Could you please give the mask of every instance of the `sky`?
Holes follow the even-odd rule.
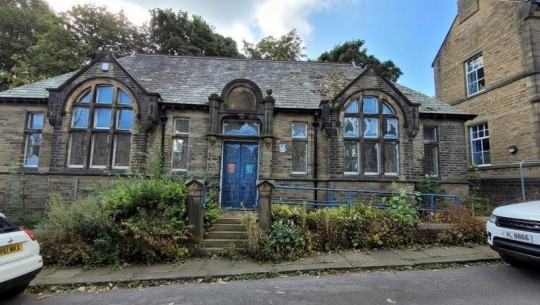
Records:
[[[295,28],[304,42],[306,57],[312,59],[342,43],[355,39],[365,40],[364,48],[380,60],[391,60],[404,72],[397,82],[427,95],[434,96],[434,79],[431,64],[446,35],[457,13],[457,0],[387,0],[383,1],[377,0],[178,0],[174,1],[152,0],[46,0],[56,12],[66,11],[75,5],[90,3],[100,6],[106,6],[111,12],[117,12],[122,9],[134,24],[140,25],[149,20],[150,16],[148,10],[155,8],[170,8],[175,11],[182,10],[194,15],[198,15],[212,25],[219,34],[235,39],[241,52],[242,40],[255,43],[270,34],[277,38]]]

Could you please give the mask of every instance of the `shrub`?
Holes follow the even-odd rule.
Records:
[[[204,229],[208,229],[212,227],[214,223],[222,213],[222,211],[219,207],[219,200],[218,198],[219,194],[219,190],[216,188],[207,188],[206,195],[206,203],[205,207],[203,211],[204,225]]]
[[[472,243],[485,243],[486,236],[485,223],[477,219],[474,215],[473,211],[464,206],[459,206],[456,210],[439,213],[434,215],[434,222],[455,224],[454,228],[442,231],[438,234],[436,242],[449,245],[468,245]]]
[[[184,183],[180,181],[170,181],[164,178],[130,178],[117,180],[112,189],[103,191],[85,200],[79,200],[66,207],[57,197],[52,198],[48,220],[37,231],[41,241],[44,258],[48,264],[75,265],[119,264],[126,262],[140,262],[149,263],[161,261],[173,261],[182,259],[187,253],[188,228],[186,221],[186,195]]]
[[[290,221],[285,222],[281,221],[278,221],[273,223],[270,229],[260,236],[256,258],[261,261],[269,261],[276,262],[293,260],[301,257],[306,253],[305,246],[305,242],[300,229]]]

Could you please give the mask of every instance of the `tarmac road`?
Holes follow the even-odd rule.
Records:
[[[386,304],[412,304],[419,305],[472,304],[483,305],[504,304],[521,305],[540,304],[540,271],[519,269],[500,264],[478,267],[463,267],[451,269],[386,272],[377,271],[334,275],[294,277],[247,281],[221,282],[210,284],[188,284],[140,289],[121,289],[100,293],[76,292],[41,296],[28,294],[19,296],[2,304],[15,305],[30,304],[49,305],[68,304],[147,305],[152,304],[175,305],[199,304],[242,305],[267,304]]]

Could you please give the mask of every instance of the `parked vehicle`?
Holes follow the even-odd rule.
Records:
[[[0,213],[0,300],[17,295],[25,290],[31,281],[41,270],[43,266],[43,260],[39,253],[40,247],[33,234],[27,230],[22,230],[7,220],[4,214]]]
[[[502,206],[495,209],[486,224],[488,243],[493,250],[497,251],[503,260],[513,266],[519,267],[533,265],[540,265],[540,201],[529,201],[521,203]]]

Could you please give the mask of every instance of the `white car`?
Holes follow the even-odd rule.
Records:
[[[0,213],[0,300],[14,296],[22,292],[26,289],[30,282],[41,270],[43,266],[43,260],[39,253],[40,249],[39,245],[34,236],[30,231],[22,230],[14,225],[5,218],[4,214]]]
[[[495,209],[486,224],[488,243],[493,250],[497,251],[503,260],[513,266],[520,267],[530,265],[540,265],[540,201],[530,201],[521,203],[502,206]]]

